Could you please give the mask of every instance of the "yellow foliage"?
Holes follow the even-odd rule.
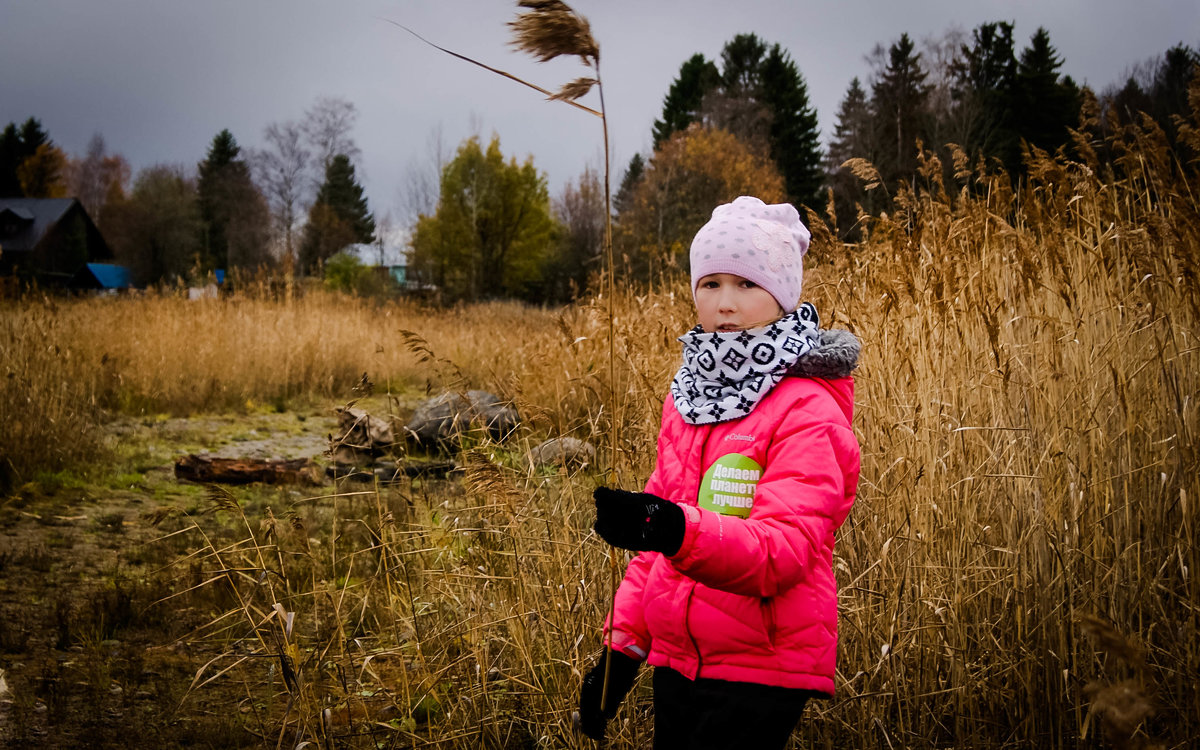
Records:
[[[632,197],[631,207],[619,216],[617,246],[630,276],[643,281],[668,277],[687,267],[687,255],[692,237],[711,215],[712,209],[741,195],[753,195],[768,203],[777,203],[786,200],[783,178],[770,159],[756,153],[727,131],[693,125],[686,130],[675,133],[653,156]]]

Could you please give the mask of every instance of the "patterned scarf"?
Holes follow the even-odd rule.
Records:
[[[675,376],[671,388],[675,406],[685,421],[692,425],[711,424],[743,417],[783,378],[800,357],[815,347],[819,340],[819,321],[815,306],[805,302],[794,312],[762,328],[727,332],[704,332],[700,325],[678,339],[683,343],[683,364]]]

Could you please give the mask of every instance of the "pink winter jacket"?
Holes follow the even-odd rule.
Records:
[[[644,490],[680,504],[687,522],[682,546],[674,556],[643,551],[630,562],[615,599],[612,646],[622,652],[677,671],[691,679],[703,677],[833,693],[837,636],[837,593],[832,561],[835,533],[846,518],[854,500],[859,474],[859,446],[851,428],[854,380],[786,377],[746,416],[735,421],[695,426],[684,423],[669,396],[664,406],[655,468]]]

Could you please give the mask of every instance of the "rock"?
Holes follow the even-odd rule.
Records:
[[[336,410],[339,424],[339,435],[331,440],[329,452],[334,463],[347,466],[351,466],[369,462],[373,457],[383,454],[395,443],[394,431],[390,422],[371,415],[364,410],[348,407],[343,407]]]
[[[581,468],[595,461],[596,453],[596,448],[590,443],[571,437],[549,439],[530,450],[527,455],[528,462],[536,468],[547,466],[563,466],[573,468]]]
[[[446,393],[422,403],[404,428],[407,436],[423,447],[449,447],[458,435],[473,428],[485,428],[493,439],[500,440],[507,436],[519,423],[519,416],[515,410],[502,404],[498,397],[485,391],[472,390],[465,393]]]

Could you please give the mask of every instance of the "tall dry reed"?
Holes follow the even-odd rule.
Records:
[[[858,503],[840,534],[834,563],[841,587],[838,697],[810,705],[797,744],[821,747],[1187,747],[1200,732],[1200,592],[1196,583],[1200,353],[1200,211],[1194,153],[1165,154],[1151,122],[1114,132],[1108,151],[1124,155],[1114,167],[1095,162],[1082,135],[1074,159],[1033,153],[1028,185],[959,165],[954,179],[928,154],[921,182],[896,196],[898,212],[871,223],[861,245],[839,246],[820,222],[805,289],[828,323],[852,328],[863,342],[855,424],[864,452]],[[224,587],[229,605],[188,642],[213,660],[197,676],[194,692],[231,681],[241,687],[246,726],[269,746],[582,747],[568,724],[582,672],[595,656],[608,593],[605,548],[590,535],[592,474],[533,470],[522,462],[523,448],[545,435],[620,436],[615,460],[622,476],[644,477],[652,461],[657,415],[679,352],[673,338],[691,324],[691,302],[684,287],[615,298],[617,373],[609,377],[607,298],[552,312],[499,304],[440,313],[322,296],[287,303],[237,299],[198,306],[160,298],[62,304],[44,331],[68,362],[102,362],[110,324],[125,332],[108,377],[63,365],[101,405],[224,406],[284,389],[331,395],[366,369],[376,382],[421,383],[462,374],[513,399],[530,421],[510,444],[470,435],[463,480],[335,491],[264,511],[215,498],[235,528],[205,516],[176,522],[196,540],[195,583]],[[650,725],[645,682],[618,716],[614,747],[645,747]],[[419,366],[397,330],[416,332],[437,356]],[[228,327],[255,341],[254,354],[230,352]]]

